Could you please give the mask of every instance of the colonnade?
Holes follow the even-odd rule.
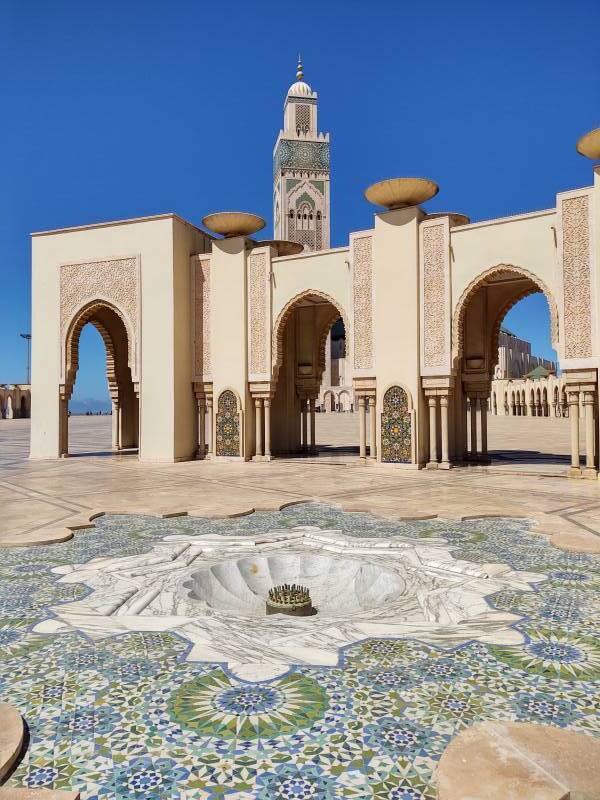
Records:
[[[567,383],[566,387],[569,412],[571,439],[571,464],[570,477],[597,478],[596,425],[595,421],[597,400],[595,373],[580,373],[572,372],[567,374]],[[582,465],[580,449],[580,427],[582,418],[584,427],[584,456]],[[583,416],[579,413],[583,406]]]
[[[369,393],[362,393],[358,395],[359,429],[359,454],[361,459],[366,459],[367,455],[367,440],[366,436],[367,426],[367,407],[369,411],[369,456],[372,460],[377,458],[377,428],[376,405],[376,393],[373,391]]]
[[[271,397],[254,397],[255,415],[255,452],[253,460],[271,460]]]
[[[467,420],[467,428],[469,432],[469,438],[467,452],[469,461],[488,463],[489,459],[487,436],[487,417],[488,411],[489,395],[484,393],[479,392],[467,391],[467,406],[466,410]]]
[[[317,452],[316,443],[316,396],[302,396],[300,399],[301,421],[301,451],[304,453],[314,454]]]
[[[207,457],[212,457],[215,451],[213,415],[213,397],[212,393],[196,392],[198,419],[198,442],[197,459],[203,459]]]
[[[427,469],[450,469],[449,445],[449,416],[450,394],[449,390],[439,389],[425,389],[425,395],[427,400],[429,421],[429,459],[426,465]],[[439,419],[439,436],[438,433],[438,417]]]

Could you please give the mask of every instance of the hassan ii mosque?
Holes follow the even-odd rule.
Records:
[[[274,240],[259,239],[265,221],[251,213],[219,212],[203,217],[204,230],[172,213],[34,233],[32,240],[32,392],[31,459],[51,459],[68,455],[68,404],[77,374],[79,337],[84,324],[93,323],[106,343],[107,375],[113,407],[113,448],[137,448],[142,462],[169,462],[193,459],[268,461],[274,456],[315,450],[315,408],[326,365],[326,347],[332,325],[342,318],[346,338],[345,381],[352,388],[360,424],[360,458],[408,469],[449,469],[454,463],[487,462],[487,413],[497,361],[501,321],[511,306],[530,293],[542,291],[549,303],[553,343],[564,379],[565,401],[571,412],[571,476],[596,479],[598,463],[598,369],[600,365],[600,166],[590,173],[590,185],[560,192],[553,207],[474,223],[457,211],[428,213],[424,206],[440,189],[433,180],[414,177],[389,178],[366,188],[366,197],[376,207],[373,218],[342,247],[330,248],[330,136],[318,130],[318,94],[305,82],[300,62],[296,81],[288,88],[283,107],[283,126],[275,141],[273,188]],[[592,160],[600,159],[600,129],[581,137],[576,148]]]

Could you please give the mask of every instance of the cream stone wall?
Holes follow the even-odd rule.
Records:
[[[32,413],[31,458],[57,458],[60,452],[59,434],[59,387],[61,380],[60,267],[66,264],[81,264],[84,284],[86,264],[93,273],[95,263],[126,257],[136,259],[139,264],[139,313],[140,327],[137,345],[140,385],[140,427],[141,435],[140,458],[145,461],[171,461],[189,454],[189,431],[176,438],[176,401],[184,410],[188,404],[179,393],[184,375],[176,373],[176,340],[175,303],[188,289],[189,279],[180,278],[185,270],[189,275],[189,266],[182,262],[181,248],[175,253],[175,225],[188,226],[173,215],[164,216],[34,234],[32,238]],[[177,323],[177,342],[181,344],[184,319]],[[203,243],[206,235],[198,231],[198,236]]]
[[[452,228],[450,233],[452,253],[452,284],[453,314],[464,291],[477,277],[488,269],[501,265],[512,266],[526,270],[541,280],[557,300],[559,291],[556,235],[556,211],[552,209],[527,214],[476,223]]]
[[[325,344],[329,327],[340,314],[346,327],[346,381],[352,384],[361,421],[361,457],[367,458],[366,439],[371,441],[369,457],[381,459],[381,405],[387,388],[398,385],[408,393],[412,448],[408,459],[413,467],[448,468],[452,461],[485,461],[487,453],[486,417],[497,354],[498,327],[509,307],[531,291],[545,291],[550,304],[555,343],[570,405],[585,408],[586,467],[579,469],[579,454],[574,452],[572,475],[595,476],[598,449],[597,370],[600,358],[598,299],[600,178],[597,170],[594,187],[559,194],[555,209],[459,226],[452,217],[429,217],[418,206],[375,214],[373,228],[350,234],[348,247],[277,258],[277,247],[242,238],[214,239],[172,214],[33,235],[32,458],[55,458],[61,454],[61,423],[69,388],[64,366],[65,320],[61,321],[61,270],[67,265],[62,314],[74,316],[78,303],[112,301],[123,306],[121,317],[130,335],[129,359],[140,402],[140,457],[144,462],[213,456],[218,396],[230,389],[239,398],[241,439],[238,459],[270,459],[270,444],[281,450],[314,449],[314,411],[324,367]],[[572,428],[573,448],[580,442],[576,429]],[[365,435],[367,408],[370,434]]]
[[[425,459],[424,443],[424,405],[419,380],[420,371],[419,364],[419,236],[418,225],[423,216],[421,209],[413,207],[376,215],[373,236],[373,278],[374,282],[373,301],[373,371],[377,384],[377,413],[381,415],[383,395],[390,385],[400,385],[410,393],[416,412],[415,440],[413,444],[419,463]]]

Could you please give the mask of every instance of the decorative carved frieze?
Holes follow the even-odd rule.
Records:
[[[267,256],[264,252],[250,255],[248,261],[249,325],[249,371],[251,375],[263,375],[267,373],[269,368],[267,362],[268,333],[267,326],[267,305],[268,301],[267,290]]]
[[[197,380],[208,380],[212,372],[211,349],[211,321],[210,314],[211,310],[210,295],[210,259],[200,259],[194,262],[194,359],[195,373]]]
[[[372,278],[373,267],[372,262],[372,236],[362,236],[353,239],[353,287],[354,309],[354,368],[360,370],[373,368],[373,301]]]
[[[138,374],[137,356],[138,348],[140,295],[138,258],[134,256],[83,263],[65,264],[60,267],[60,325],[63,348],[69,328],[78,312],[93,301],[104,301],[114,306],[122,317],[128,332],[128,356],[134,382]]]
[[[428,370],[435,369],[449,369],[449,348],[448,337],[449,333],[448,288],[448,276],[446,224],[442,223],[423,227],[422,297],[423,301],[423,367]]]
[[[590,239],[589,196],[586,194],[563,199],[561,208],[562,214],[562,251],[564,327],[565,341],[564,350],[565,358],[588,358],[592,356],[591,287],[590,264]]]

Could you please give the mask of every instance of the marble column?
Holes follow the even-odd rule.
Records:
[[[360,395],[358,399],[359,413],[359,453],[361,459],[366,459],[366,418],[365,397]]]
[[[585,471],[586,477],[596,477],[594,443],[595,438],[594,411],[594,394],[593,390],[585,390],[584,395],[585,423],[586,468]]]
[[[301,398],[301,449],[305,452],[308,448],[308,436],[307,413],[307,402],[306,398]]]
[[[263,453],[262,430],[262,399],[258,398],[255,401],[255,455],[258,457],[262,457]]]
[[[486,462],[488,459],[487,432],[487,398],[479,398],[480,433],[481,437],[480,448],[480,452],[479,457]]]
[[[428,396],[429,414],[429,461],[426,468],[438,468],[437,439],[437,396]]]
[[[369,443],[370,449],[369,454],[372,459],[377,459],[377,438],[376,397],[373,395],[368,397],[369,411],[369,428],[370,434]]]
[[[60,397],[59,402],[59,457],[65,457],[68,455],[68,401],[66,398]]]
[[[213,407],[213,399],[210,395],[207,399],[207,425],[208,429],[207,433],[208,447],[208,453],[210,456],[214,456],[214,430]]]
[[[112,400],[111,433],[112,431],[112,449],[116,451],[120,450],[120,404],[117,398],[116,400]]]
[[[311,397],[309,400],[310,428],[310,453],[316,453],[316,428],[315,405],[315,398]]]
[[[570,474],[576,478],[580,475],[579,433],[579,391],[569,390],[568,395],[569,415],[570,419],[571,439],[571,467]]]
[[[472,459],[476,459],[478,455],[477,440],[477,416],[478,398],[474,395],[470,397],[470,436],[471,440],[470,445],[470,455]]]
[[[264,435],[265,457],[271,458],[271,428],[270,424],[271,418],[270,414],[271,400],[267,397],[264,401]]]
[[[448,420],[449,396],[443,394],[440,398],[441,434],[441,462],[440,467],[446,469],[450,468],[449,455],[449,425]]]
[[[205,425],[206,407],[205,398],[203,397],[197,397],[198,419],[198,442],[197,459],[204,459],[206,454],[206,434]]]

